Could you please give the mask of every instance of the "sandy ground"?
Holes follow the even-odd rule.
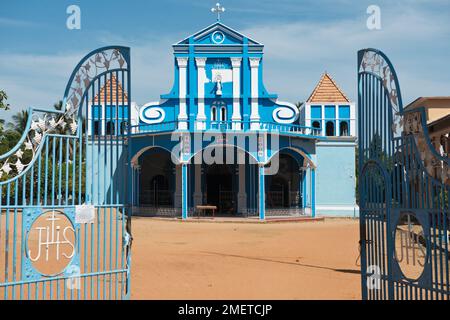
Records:
[[[147,218],[133,218],[132,279],[131,299],[325,299],[361,299],[359,266],[355,264],[358,254],[358,220],[344,219],[327,219],[321,222],[304,222],[260,224],[236,223],[223,223],[164,221]]]

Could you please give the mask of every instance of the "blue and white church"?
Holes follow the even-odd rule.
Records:
[[[263,219],[275,216],[354,216],[358,214],[355,196],[355,153],[356,141],[355,104],[349,100],[328,73],[324,74],[310,96],[302,105],[283,101],[265,87],[263,79],[264,57],[264,45],[223,24],[219,18],[216,22],[173,45],[174,65],[174,81],[172,89],[156,101],[140,106],[134,103],[129,106],[131,115],[127,147],[132,168],[130,177],[125,180],[132,192],[133,215],[175,216],[186,219],[196,216],[202,206],[216,208],[216,215],[231,217],[256,217]],[[102,119],[108,119],[108,96],[127,96],[119,85],[118,92],[103,92],[117,86],[106,83],[99,96],[88,106],[94,121],[88,121],[90,136],[112,135],[112,130],[127,130],[120,116],[115,116],[117,124]],[[118,114],[128,114],[127,109]],[[115,173],[121,170],[119,163]]]

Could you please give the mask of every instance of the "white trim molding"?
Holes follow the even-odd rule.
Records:
[[[276,100],[275,103],[281,107],[279,107],[274,109],[272,113],[273,120],[278,123],[283,124],[291,124],[298,120],[299,116],[299,111],[296,105],[293,104],[289,102],[282,101]]]
[[[240,70],[241,66],[242,58],[231,58],[232,67],[233,89],[233,111],[232,115],[231,120],[237,123],[232,123],[232,130],[240,130],[242,129],[240,121],[242,120],[240,112]]]
[[[195,60],[197,67],[197,75],[198,83],[197,81],[198,93],[198,111],[196,119],[196,130],[206,130],[206,125],[205,102],[205,92],[206,74],[205,70],[206,62],[207,58],[203,57],[196,57]]]
[[[179,106],[178,125],[178,129],[183,130],[187,130],[188,126],[188,120],[186,100],[187,94],[187,71],[188,57],[178,57],[177,60],[179,71]]]
[[[141,107],[139,111],[139,120],[147,124],[155,124],[162,123],[165,119],[165,110],[160,107],[159,106],[166,101],[157,101],[153,102],[150,102]]]
[[[249,59],[251,70],[251,113],[250,117],[251,127],[252,130],[256,130],[260,129],[260,125],[259,120],[260,122],[259,107],[259,67],[261,58],[257,57],[251,57]]]

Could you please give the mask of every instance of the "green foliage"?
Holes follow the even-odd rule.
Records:
[[[18,112],[12,116],[12,123],[8,123],[7,127],[12,131],[15,131],[21,134],[26,131],[26,126],[29,114],[28,115],[28,111],[23,110],[19,112]]]
[[[66,182],[69,196],[68,203],[71,203],[72,191],[75,190],[75,196],[78,200],[78,193],[80,186],[80,182],[79,178],[81,172],[81,189],[84,194],[85,190],[85,182],[86,168],[85,164],[86,148],[83,148],[82,162],[80,171],[80,162],[79,153],[76,154],[76,159],[74,159],[74,147],[79,151],[79,146],[78,141],[75,145],[71,142],[66,149],[66,141],[59,139],[50,139],[49,150],[52,150],[52,143],[54,144],[56,152],[55,157],[55,168],[53,168],[53,155],[50,151],[46,160],[45,153],[43,153],[41,159],[41,166],[40,171],[37,160],[34,164],[32,172],[33,176],[33,197],[35,202],[39,192],[42,203],[44,200],[44,194],[47,193],[47,199],[55,198],[57,204],[58,183],[60,173],[61,175],[62,184],[61,188],[63,201],[65,201],[66,189]],[[18,143],[26,129],[26,126],[29,115],[27,111],[19,111],[11,117],[12,121],[6,124],[4,120],[0,120],[0,155],[5,154],[14,148]],[[32,159],[33,154],[31,150],[25,150],[20,160],[24,164],[28,164]],[[10,184],[11,192],[13,196],[15,188],[22,191],[23,185],[23,180],[22,178]],[[55,174],[55,190],[45,190],[43,182],[46,176],[51,186],[53,174]],[[16,169],[13,165],[10,175],[3,174],[0,181],[5,181],[17,175]],[[64,130],[60,130],[54,133],[60,134],[69,134],[69,129],[67,125]],[[62,110],[62,100],[54,104],[54,108],[58,110]],[[59,164],[59,153],[61,140],[63,141],[61,158],[63,163]],[[9,163],[14,163],[18,160],[14,154],[8,158]],[[3,91],[0,91],[0,102],[4,103],[6,96]],[[26,194],[26,198],[30,197],[31,188],[27,187]],[[27,175],[27,184],[29,185],[31,174],[31,170]],[[6,195],[3,191],[1,201],[6,201]],[[4,159],[0,161],[0,169],[4,164]],[[38,186],[39,174],[41,186]],[[75,168],[75,179],[72,177]],[[72,160],[66,162],[66,158]],[[14,199],[9,200],[14,202]]]
[[[1,90],[0,91],[0,109],[8,110],[10,109],[10,105],[7,102],[8,97],[5,91]]]

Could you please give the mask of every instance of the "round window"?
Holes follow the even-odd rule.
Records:
[[[212,37],[212,41],[216,44],[221,44],[223,43],[225,39],[225,35],[221,32],[219,31],[217,31],[213,33],[211,37]]]

